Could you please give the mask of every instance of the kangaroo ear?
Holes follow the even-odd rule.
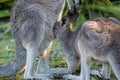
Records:
[[[79,14],[76,7],[73,7],[73,12],[69,11],[67,14],[68,17],[70,22],[72,23],[76,21],[79,16]]]
[[[62,20],[62,26],[64,27],[68,25],[69,23],[69,18],[67,17],[63,17]]]

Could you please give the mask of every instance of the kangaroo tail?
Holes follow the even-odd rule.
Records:
[[[13,60],[6,64],[1,65],[0,68],[0,74],[3,75],[8,76],[17,74],[20,70],[24,68],[26,61],[26,51],[20,42],[16,42],[16,52],[15,56]]]

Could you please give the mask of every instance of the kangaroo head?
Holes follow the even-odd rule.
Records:
[[[59,39],[60,38],[66,34],[67,34],[68,31],[71,31],[70,27],[70,23],[72,23],[76,21],[79,16],[79,14],[75,8],[74,13],[72,13],[68,12],[67,16],[63,17],[61,21],[56,22],[53,28],[54,37]]]
[[[56,38],[60,39],[58,38],[62,37],[62,35],[66,34],[67,30],[69,30],[70,23],[68,18],[67,17],[63,17],[61,21],[56,22],[53,28],[53,31],[55,38]]]

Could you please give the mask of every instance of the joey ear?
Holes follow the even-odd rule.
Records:
[[[72,23],[76,21],[78,19],[79,15],[79,14],[76,7],[74,5],[73,10],[73,12],[69,11],[68,10],[67,17],[68,17],[70,22]]]

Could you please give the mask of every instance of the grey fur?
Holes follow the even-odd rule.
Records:
[[[0,74],[9,75],[13,75],[20,71],[25,65],[26,63],[26,68],[25,72],[24,79],[33,78],[40,78],[45,80],[48,79],[47,77],[43,75],[43,77],[37,73],[35,72],[34,67],[36,57],[39,50],[40,55],[41,55],[43,62],[41,60],[40,64],[45,66],[40,66],[38,67],[42,69],[47,68],[46,70],[48,70],[49,66],[48,65],[48,56],[43,57],[42,54],[43,56],[46,52],[44,54],[44,50],[46,49],[50,49],[48,47],[50,43],[54,38],[52,30],[54,23],[58,20],[60,20],[59,15],[61,18],[63,7],[64,9],[64,0],[15,0],[14,5],[12,10],[11,21],[11,27],[12,33],[16,43],[16,54],[14,60],[0,67]],[[26,60],[26,51],[27,53],[27,63]],[[41,71],[36,71],[39,72]],[[49,53],[49,50],[48,51]]]
[[[95,59],[104,63],[106,65],[103,65],[102,72],[101,72],[104,78],[109,78],[110,74],[109,76],[110,71],[109,64],[111,65],[113,70],[115,74],[118,79],[119,80],[120,80],[120,24],[115,21],[114,19],[114,22],[112,18],[112,20],[104,18],[94,18],[96,19],[91,19],[87,21],[86,21],[74,31],[71,30],[70,26],[70,22],[68,21],[64,22],[66,23],[64,24],[61,22],[57,22],[54,28],[54,34],[61,42],[65,50],[67,55],[72,55],[66,58],[71,58],[73,57],[73,55],[81,56],[81,72],[80,76],[69,75],[65,75],[64,78],[68,79],[77,80],[90,80],[90,68],[91,58]],[[71,65],[74,63],[78,62],[77,61],[73,59],[73,63],[72,61],[72,59],[68,61],[72,62]],[[108,76],[107,74],[108,71]],[[72,54],[71,52],[72,50]],[[104,71],[105,69],[105,73]]]
[[[107,19],[111,20],[116,23],[120,24],[120,21],[113,17],[110,17]]]

